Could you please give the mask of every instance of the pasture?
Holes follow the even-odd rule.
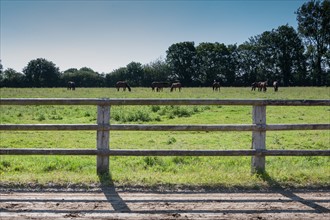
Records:
[[[86,185],[102,183],[106,184],[152,186],[167,185],[165,186],[179,185],[197,187],[231,187],[260,188],[280,185],[286,187],[330,187],[330,157],[266,157],[267,174],[261,175],[250,175],[251,157],[121,157],[112,157],[110,164],[111,175],[99,177],[95,171],[96,158],[92,156],[7,156],[1,155],[0,166],[1,184],[53,184],[64,185],[73,184]],[[181,92],[177,91],[170,92],[170,88],[164,88],[164,92],[152,92],[150,88],[132,88],[132,92],[117,91],[116,88],[77,88],[73,92],[63,88],[0,88],[1,98],[208,98],[231,99],[330,99],[330,89],[326,87],[302,87],[280,88],[276,93],[270,87],[267,92],[251,91],[251,88],[221,88],[220,92],[207,88],[182,88]],[[111,110],[111,124],[251,124],[251,106],[113,106]],[[251,149],[251,132],[206,132],[110,131],[110,149],[171,149],[184,150],[207,149]],[[0,124],[96,124],[96,106],[1,106]],[[0,148],[67,148],[96,149],[96,132],[81,131],[1,131]],[[267,149],[330,149],[330,132],[326,131],[277,131],[267,132],[266,143]],[[267,123],[330,123],[330,106],[319,107],[272,106],[267,108]]]

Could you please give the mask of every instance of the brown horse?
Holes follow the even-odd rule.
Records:
[[[212,84],[213,91],[218,91],[216,90],[220,91],[220,82],[214,81],[213,86]]]
[[[255,91],[257,87],[258,89],[258,91],[262,91],[266,92],[267,90],[267,81],[263,82],[255,82],[251,84],[252,88],[251,87],[251,91]]]
[[[259,82],[254,82],[250,85],[252,86],[251,91],[255,91],[257,87],[258,89],[259,85]]]
[[[169,87],[169,83],[167,82],[152,82],[151,87],[153,92],[154,90],[155,92],[155,88],[157,92],[163,91],[164,86],[165,87]]]
[[[273,83],[274,91],[277,92],[278,90],[278,81],[274,81]]]
[[[180,82],[175,82],[177,83],[172,83],[170,91],[172,92],[175,88],[175,91],[177,87],[179,90],[180,92],[181,90],[181,88],[182,86]]]
[[[70,80],[67,84],[67,90],[75,90],[75,82],[71,81]]]
[[[117,91],[119,91],[120,88],[123,88],[123,91],[126,91],[126,87],[131,93],[131,88],[127,82],[125,81],[118,81],[116,84]]]
[[[263,82],[259,82],[258,89],[258,91],[262,91],[266,92],[267,90],[267,81]]]

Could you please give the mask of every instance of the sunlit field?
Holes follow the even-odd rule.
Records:
[[[35,184],[46,185],[50,183],[62,185],[77,184],[86,186],[99,183],[123,186],[160,186],[227,187],[262,188],[280,185],[284,187],[330,187],[330,158],[325,156],[311,157],[288,157],[271,156],[266,158],[266,175],[251,175],[251,157],[158,157],[154,156],[142,157],[123,157],[119,156],[110,158],[110,176],[100,178],[96,173],[96,156],[12,156],[0,155],[0,184],[5,185]],[[132,88],[132,92],[118,91],[114,88],[78,88],[74,91],[69,91],[65,88],[0,88],[1,98],[161,98],[193,98],[240,99],[330,99],[330,91],[329,87],[299,87],[281,88],[275,93],[270,87],[267,92],[251,91],[251,88],[225,88],[216,93],[210,88],[183,88],[181,92],[177,91],[172,92],[166,87],[163,92],[152,92],[150,88]],[[111,106],[111,124],[252,124],[252,106]],[[251,132],[222,132],[134,131],[110,131],[110,149],[176,149],[188,150],[201,149],[208,150],[251,149],[252,136]],[[96,124],[96,106],[9,106],[1,105],[0,124]],[[0,131],[0,148],[49,148],[96,149],[96,132],[92,131]],[[327,150],[330,146],[330,130],[318,130],[316,131],[268,131],[266,135],[266,149],[312,149]],[[330,123],[330,106],[267,106],[267,124],[306,123]]]

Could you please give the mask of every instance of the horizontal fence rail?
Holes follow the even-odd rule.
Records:
[[[264,131],[297,130],[330,130],[330,124],[284,124],[258,125],[243,124],[237,125],[233,124],[221,125],[161,125],[147,125],[125,124],[115,125],[77,124],[70,125],[66,124],[26,124],[22,125],[18,124],[7,124],[5,125],[0,125],[0,130],[14,130],[18,131],[27,130],[79,130],[104,130],[127,131]]]
[[[158,105],[250,105],[248,106],[255,105],[282,106],[330,106],[330,100],[272,100],[254,99],[250,100],[242,99],[229,99],[231,100],[223,99],[140,99],[136,98],[132,99],[90,99],[78,98],[80,99],[46,98],[33,98],[29,99],[17,98],[8,98],[4,99],[0,99],[0,105],[102,105]]]
[[[5,155],[92,155],[115,156],[330,156],[330,150],[104,150],[78,149],[22,149],[0,149],[0,154]]]
[[[252,173],[261,171],[265,171],[265,156],[330,156],[330,150],[266,150],[265,140],[266,136],[266,131],[310,130],[330,130],[330,124],[266,124],[266,106],[330,106],[330,100],[269,100],[255,99],[251,100],[233,99],[228,100],[224,99],[110,99],[106,98],[98,99],[87,99],[81,98],[77,99],[35,98],[30,99],[20,98],[8,98],[4,99],[0,99],[0,105],[94,105],[98,107],[97,112],[97,124],[0,124],[0,130],[5,131],[69,131],[88,130],[97,131],[97,149],[48,149],[0,148],[0,155],[97,155],[97,173],[109,172],[109,156],[252,156],[251,169]],[[236,124],[212,125],[208,124],[190,125],[160,125],[120,124],[110,125],[110,107],[116,105],[237,105],[252,106],[252,124]],[[252,131],[252,150],[116,150],[110,149],[109,143],[110,135],[110,131]]]

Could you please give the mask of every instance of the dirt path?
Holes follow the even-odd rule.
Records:
[[[110,188],[100,190],[90,191],[73,190],[27,191],[0,190],[0,219],[119,219],[221,219],[330,219],[330,190],[310,191],[300,191],[278,190],[262,192],[256,191],[212,192],[178,191],[174,192],[166,191],[150,191],[140,192],[129,190]]]

